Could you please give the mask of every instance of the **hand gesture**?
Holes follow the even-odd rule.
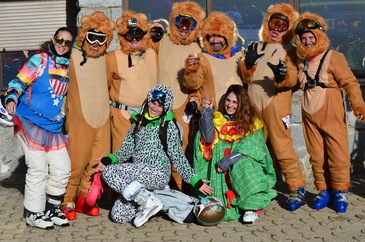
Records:
[[[9,115],[13,116],[15,114],[16,110],[16,105],[14,101],[9,101],[8,103],[7,101],[6,107],[6,111],[7,111]]]
[[[200,55],[197,53],[192,53],[194,54],[189,54],[187,58],[187,65],[190,66],[194,65],[195,64],[199,64],[200,60]]]
[[[247,69],[250,70],[264,54],[259,54],[257,53],[258,43],[251,42],[248,46],[245,52],[245,64]]]
[[[283,60],[279,59],[279,64],[277,65],[275,65],[269,62],[267,62],[267,64],[271,69],[273,72],[275,77],[275,81],[278,83],[280,83],[284,81],[286,77],[287,73],[286,66],[285,62]]]
[[[100,163],[101,158],[100,158],[95,159],[99,161],[99,163],[97,165],[93,166],[94,170],[93,169],[94,173],[102,172],[105,167],[105,166],[101,161]]]
[[[199,189],[200,192],[205,195],[212,195],[214,191],[213,192],[213,187],[212,189],[209,185],[205,184],[211,182],[208,180],[203,180],[204,183]]]

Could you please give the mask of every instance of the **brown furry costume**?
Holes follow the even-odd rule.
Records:
[[[78,35],[76,38],[76,45],[72,50],[70,66],[70,82],[66,106],[67,123],[66,124],[70,141],[70,145],[68,150],[71,161],[71,175],[64,199],[64,203],[70,202],[74,204],[76,197],[85,198],[89,189],[93,172],[93,165],[98,163],[97,159],[110,153],[110,131],[108,94],[108,90],[106,76],[105,52],[113,37],[114,22],[106,17],[103,12],[96,12],[89,16],[84,16],[81,20],[81,25],[78,30]],[[86,32],[91,29],[94,29],[107,35],[107,41],[96,54],[90,50],[86,40]]]
[[[194,91],[198,90],[202,98],[206,94],[210,94],[214,99],[214,105],[216,106],[223,96],[230,85],[234,84],[238,84],[242,85],[242,81],[239,74],[237,64],[244,55],[243,50],[237,51],[231,57],[231,50],[235,43],[237,36],[237,30],[233,21],[225,14],[221,12],[212,12],[202,25],[201,34],[201,38],[202,48],[208,53],[202,53],[199,63],[189,66],[186,62],[184,76],[184,86],[189,89]],[[211,47],[208,40],[210,35],[218,35],[224,37],[227,43],[226,47],[217,52],[214,52]],[[212,54],[219,55],[228,55],[227,59],[223,59],[212,56]]]
[[[157,48],[158,54],[158,83],[164,84],[172,88],[174,95],[174,102],[173,111],[177,121],[183,129],[183,140],[182,145],[188,158],[191,156],[186,152],[186,148],[189,142],[189,125],[182,120],[184,113],[185,107],[189,100],[188,96],[189,92],[186,88],[182,86],[183,79],[184,65],[187,56],[192,53],[199,53],[201,50],[198,43],[198,35],[203,20],[205,16],[205,12],[197,3],[189,1],[177,2],[173,3],[170,17],[169,32],[162,40],[158,42]],[[180,39],[179,29],[177,27],[174,22],[176,17],[181,14],[187,14],[193,17],[197,23],[196,27],[185,40]],[[182,179],[173,166],[173,180],[170,185],[179,189],[182,189]],[[191,139],[190,142],[194,142]]]
[[[145,99],[145,95],[152,87],[156,85],[157,79],[157,57],[155,52],[152,48],[148,48],[149,42],[151,38],[149,32],[142,38],[139,45],[136,49],[132,49],[123,35],[128,32],[128,21],[132,18],[136,18],[138,27],[143,31],[148,32],[148,25],[147,16],[142,13],[136,13],[132,11],[125,11],[121,17],[116,20],[118,36],[120,44],[120,49],[112,51],[106,55],[108,85],[110,89],[110,100],[123,105],[118,108],[111,105],[111,121],[112,143],[112,153],[119,149],[128,130],[131,125],[130,120],[130,113],[139,109]],[[128,58],[130,58],[132,66],[129,67],[129,63]]]
[[[331,188],[335,190],[347,191],[350,185],[350,157],[348,153],[348,138],[343,96],[340,87],[344,89],[350,101],[351,106],[355,115],[361,114],[365,116],[365,106],[359,84],[349,67],[344,55],[334,50],[330,50],[325,58],[320,72],[319,81],[325,84],[328,88],[323,88],[319,86],[305,90],[302,102],[302,116],[303,122],[302,126],[307,149],[310,155],[310,160],[317,190],[326,190]],[[298,21],[305,19],[311,19],[323,27],[324,31],[318,28],[309,30],[304,32],[312,32],[316,38],[316,44],[311,47],[306,47],[301,41],[301,34],[297,34],[296,38],[299,70],[299,80],[302,88],[304,89],[307,79],[304,69],[304,59],[309,59],[308,68],[308,73],[311,78],[315,77],[320,61],[330,46],[330,42],[326,34],[327,26],[323,17],[307,12],[302,14]]]
[[[295,33],[293,24],[299,16],[299,13],[295,11],[291,5],[283,3],[271,5],[268,9],[259,33],[260,41],[258,47],[258,54],[264,54],[262,58],[249,70],[246,68],[245,61],[242,61],[242,74],[244,82],[249,83],[248,93],[255,104],[261,111],[268,133],[268,137],[267,144],[271,152],[273,159],[277,161],[284,176],[289,190],[293,191],[301,187],[305,187],[305,181],[300,168],[298,158],[293,147],[293,143],[290,130],[282,119],[288,115],[291,115],[292,95],[292,89],[297,85],[297,72],[295,56],[296,56],[295,49],[290,42],[294,37]],[[270,17],[276,13],[280,13],[288,18],[289,28],[284,33],[280,40],[276,43],[270,39],[270,31],[268,25]],[[286,65],[287,73],[286,77],[283,82],[277,83],[273,72],[267,64],[269,62],[275,65],[279,64],[279,59],[284,61]],[[268,43],[265,49],[262,50],[264,41]]]

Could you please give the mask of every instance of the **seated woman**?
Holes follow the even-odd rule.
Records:
[[[182,149],[181,142],[177,125],[173,121],[174,114],[170,111],[173,105],[173,94],[171,88],[161,84],[158,84],[149,91],[141,111],[132,115],[134,122],[125,137],[121,148],[114,153],[102,158],[94,171],[98,172],[102,171],[102,175],[106,183],[115,191],[121,195],[115,202],[111,212],[111,218],[114,222],[123,223],[132,221],[136,227],[142,226],[149,218],[157,213],[163,208],[163,203],[150,191],[165,189],[169,182],[171,177],[171,163],[175,166],[185,182],[189,183],[205,195],[212,194],[213,190],[200,179],[195,173],[185,156]],[[165,134],[167,136],[165,142],[162,138]],[[123,163],[129,160],[133,161],[129,163]]]
[[[224,220],[234,220],[239,218],[244,212],[243,222],[251,224],[257,220],[262,210],[270,205],[272,199],[278,194],[273,188],[276,182],[276,175],[273,167],[273,163],[265,142],[264,133],[263,129],[264,125],[258,110],[251,101],[247,93],[241,85],[231,85],[226,92],[223,110],[220,112],[215,112],[211,102],[204,102],[201,124],[201,128],[195,139],[194,160],[194,169],[199,176],[206,180],[210,180],[209,185],[213,188],[214,192],[213,196],[221,200],[226,206],[226,211]]]

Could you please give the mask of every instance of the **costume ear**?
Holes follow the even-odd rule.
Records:
[[[83,16],[81,19],[81,24],[83,24],[89,21],[90,21],[90,17],[88,16]]]
[[[144,13],[140,13],[138,14],[138,18],[139,18],[143,20],[148,21],[147,15],[143,14]]]
[[[116,28],[115,27],[115,23],[111,20],[109,20],[109,27],[112,29]]]
[[[179,8],[180,7],[180,3],[179,2],[175,2],[174,4],[173,2],[172,8],[172,12],[173,12]]]

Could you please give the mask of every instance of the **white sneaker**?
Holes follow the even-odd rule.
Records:
[[[45,213],[48,214],[49,214],[49,216],[54,225],[60,226],[62,227],[66,227],[70,225],[68,220],[64,213],[59,209],[61,208],[54,208],[56,209],[49,210]]]
[[[246,224],[252,224],[258,220],[259,219],[259,215],[254,211],[246,211],[244,214],[243,218],[243,222]]]
[[[141,226],[146,222],[147,222],[149,218],[158,213],[163,207],[163,205],[161,201],[151,192],[143,188],[137,195],[133,200],[139,204],[140,205],[138,209],[138,211],[135,218],[133,222],[134,224],[137,228]]]
[[[12,127],[14,126],[13,117],[10,115],[8,113],[4,106],[3,105],[1,100],[0,103],[0,125],[3,127]]]
[[[54,229],[52,220],[50,218],[48,215],[49,214],[45,214],[42,212],[35,213],[28,211],[26,211],[26,225],[28,226],[40,228],[49,230],[50,229]]]

